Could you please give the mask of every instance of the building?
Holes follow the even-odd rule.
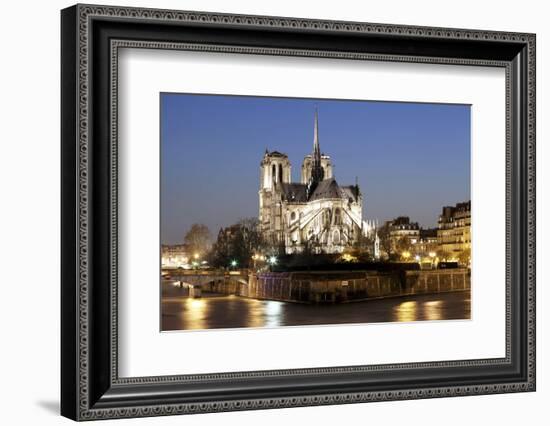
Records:
[[[443,207],[441,215],[439,217],[437,235],[439,250],[443,253],[450,259],[458,259],[463,252],[467,252],[471,250],[471,201],[458,203],[454,206],[447,206]]]
[[[334,177],[332,159],[320,151],[318,124],[318,114],[316,109],[314,119],[313,153],[305,156],[302,163],[300,184],[292,182],[290,160],[286,154],[276,151],[266,151],[260,165],[259,216],[260,229],[267,242],[286,254],[297,253],[309,250],[316,253],[339,253],[359,242],[361,237],[375,232],[374,223],[362,220],[363,197],[358,184],[341,186]]]
[[[418,240],[420,235],[420,228],[418,222],[411,222],[409,217],[405,216],[400,216],[390,222],[390,237],[392,241],[396,242],[404,238],[407,238],[411,244],[415,244]]]
[[[188,248],[186,244],[180,244],[176,245],[161,245],[161,263],[162,267],[187,267],[191,261],[190,256]]]
[[[421,228],[419,232],[419,237],[417,241],[414,245],[414,253],[422,258],[427,257],[434,257],[437,252],[438,248],[437,228],[431,228],[427,229]]]
[[[400,252],[408,252],[412,247],[419,240],[420,228],[417,222],[411,222],[409,216],[400,216],[392,220],[386,221],[384,227],[388,230],[387,235],[386,250],[387,254],[393,253],[403,254]]]

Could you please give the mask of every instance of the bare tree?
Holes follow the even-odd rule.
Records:
[[[193,224],[190,229],[186,234],[184,238],[184,243],[188,246],[191,253],[196,254],[200,256],[205,254],[209,250],[211,239],[211,234],[207,226],[203,224]]]
[[[378,233],[379,241],[381,249],[385,252],[389,259],[394,253],[393,242],[391,236],[391,224],[387,222],[378,229]]]
[[[266,245],[259,228],[259,220],[255,217],[248,218],[243,218],[239,220],[237,224],[239,225],[241,232],[242,247],[243,255],[250,257],[254,254],[262,251],[265,249]]]

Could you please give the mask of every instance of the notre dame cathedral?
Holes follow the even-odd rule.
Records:
[[[293,183],[291,176],[291,164],[287,155],[277,151],[266,151],[261,163],[261,171],[259,197],[259,216],[260,230],[268,242],[283,249],[286,254],[299,253],[308,247],[314,253],[340,253],[360,240],[361,236],[367,236],[376,231],[373,223],[362,220],[362,195],[358,184],[344,186],[340,186],[333,176],[333,167],[330,156],[321,153],[319,144],[318,115],[316,109],[314,119],[313,152],[305,157],[301,166],[301,183]]]

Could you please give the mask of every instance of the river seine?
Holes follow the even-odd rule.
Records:
[[[362,302],[314,305],[252,299],[231,295],[204,295],[200,298],[178,297],[166,297],[162,299],[162,331],[255,327],[270,327],[316,325],[422,321],[429,320],[447,320],[470,319],[470,291],[371,300]]]

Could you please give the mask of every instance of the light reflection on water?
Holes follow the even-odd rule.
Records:
[[[425,314],[427,320],[440,320],[444,319],[443,316],[443,309],[444,305],[441,300],[436,300],[434,301],[429,301],[424,303]]]
[[[417,312],[416,314],[417,306],[417,301],[407,301],[400,304],[394,308],[395,313],[395,317],[394,321],[404,322],[415,321],[417,318]]]
[[[404,301],[394,308],[395,316],[394,321],[403,322],[409,322],[423,320],[445,320],[445,308],[446,306],[443,300],[436,300],[420,301],[420,302],[416,301]],[[469,299],[464,299],[464,303],[469,305]]]
[[[425,295],[402,298],[392,298],[342,304],[328,304],[314,305],[251,299],[234,296],[218,296],[214,297],[207,295],[198,299],[186,297],[169,297],[162,300],[162,330],[191,330],[252,327],[272,327],[306,325],[345,324],[385,322],[406,322],[430,320],[470,319],[470,292],[457,292],[432,295]]]
[[[262,327],[265,325],[264,322],[262,305],[262,301],[254,299],[251,299],[248,305],[249,310],[248,315],[248,319],[246,327]],[[234,301],[232,301],[232,306],[230,306],[230,309],[239,309],[235,305]]]
[[[273,301],[266,301],[266,320],[265,327],[276,327],[281,325],[281,315],[283,307],[283,302]]]
[[[184,298],[182,301],[183,308],[182,311],[182,316],[185,315],[185,321],[193,325],[192,329],[202,329],[207,328],[207,323],[206,321],[208,314],[207,312],[210,305],[203,299],[188,298]]]

